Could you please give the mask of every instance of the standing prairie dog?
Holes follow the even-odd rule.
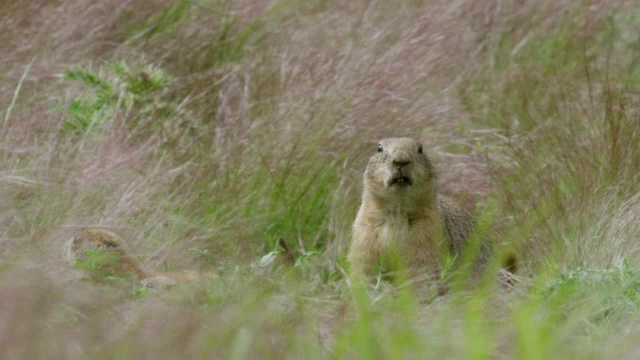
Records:
[[[353,272],[359,275],[372,275],[382,258],[395,258],[413,275],[425,274],[436,277],[448,254],[461,254],[466,245],[474,223],[472,217],[462,208],[450,199],[438,193],[434,168],[419,142],[410,138],[388,138],[380,141],[377,150],[369,160],[364,175],[364,187],[361,205],[353,226],[352,240],[348,257]],[[487,244],[482,244],[477,262],[484,265],[491,249]]]
[[[135,259],[131,255],[124,240],[119,235],[112,231],[105,229],[95,228],[79,229],[74,234],[70,240],[65,243],[63,251],[65,262],[69,265],[73,265],[78,260],[86,260],[85,250],[94,250],[103,249],[108,252],[114,252],[120,254],[117,264],[109,265],[109,270],[116,274],[131,273],[145,286],[151,288],[157,288],[192,282],[200,280],[204,277],[209,278],[217,277],[217,274],[213,273],[200,274],[193,272],[181,272],[159,273],[147,270]]]

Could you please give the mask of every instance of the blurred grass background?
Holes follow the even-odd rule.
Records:
[[[639,247],[640,221],[640,6],[634,1],[459,0],[455,1],[167,1],[6,0],[0,12],[0,107],[3,111],[0,138],[0,350],[5,358],[163,357],[168,358],[637,358],[640,291]],[[361,190],[360,174],[379,137],[410,136],[420,139],[438,167],[441,190],[492,224],[499,251],[514,251],[520,259],[520,282],[510,291],[492,283],[474,290],[461,290],[429,302],[405,287],[364,288],[347,280],[345,257]],[[114,285],[81,281],[61,263],[61,246],[75,228],[100,225],[123,234],[146,267],[161,270],[189,269],[220,272],[219,281],[150,294],[131,281]],[[297,256],[295,268],[263,256],[275,250],[282,237]]]

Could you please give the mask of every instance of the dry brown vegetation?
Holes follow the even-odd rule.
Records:
[[[640,8],[635,1],[404,1],[102,1],[68,0],[47,2],[8,0],[0,9],[0,121],[0,351],[3,358],[135,357],[292,358],[443,358],[634,357],[640,299],[638,236],[640,229],[640,68],[639,59]],[[456,198],[495,231],[498,248],[521,254],[521,284],[509,292],[493,287],[461,292],[430,302],[404,288],[384,283],[374,290],[349,283],[345,255],[359,198],[361,171],[378,138],[394,135],[419,138],[437,165],[442,191]],[[63,266],[59,251],[71,232],[82,226],[103,226],[123,234],[146,267],[162,270],[178,268],[221,272],[221,278],[206,285],[150,293],[128,278],[87,281]],[[268,257],[283,237],[299,260],[294,268]]]

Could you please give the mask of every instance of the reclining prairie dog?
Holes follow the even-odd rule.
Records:
[[[411,275],[427,274],[436,278],[448,254],[460,255],[465,248],[475,222],[469,214],[452,200],[438,193],[435,170],[419,142],[410,138],[388,138],[380,141],[375,152],[368,161],[364,175],[364,187],[361,205],[352,228],[352,240],[348,257],[353,272],[359,275],[372,275],[382,258],[398,259],[409,271]],[[474,271],[480,272],[486,263],[491,252],[490,242],[484,242],[480,247]]]
[[[109,252],[115,252],[120,254],[118,263],[108,268],[116,274],[131,273],[145,286],[151,288],[155,288],[193,282],[207,278],[217,277],[217,274],[213,273],[200,274],[193,272],[180,272],[160,273],[147,270],[143,268],[142,264],[131,256],[126,244],[124,240],[117,234],[110,230],[97,228],[78,229],[71,238],[64,245],[63,255],[67,264],[71,265],[75,264],[76,260],[86,260],[85,250],[92,250],[103,249]]]

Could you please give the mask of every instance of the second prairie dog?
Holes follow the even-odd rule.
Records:
[[[192,282],[202,279],[204,277],[208,278],[217,277],[217,274],[213,273],[200,274],[193,272],[180,272],[160,273],[146,270],[139,261],[132,257],[125,241],[117,234],[110,230],[97,228],[78,229],[74,234],[64,245],[63,255],[67,264],[71,265],[75,264],[76,260],[86,260],[85,250],[92,250],[103,249],[108,252],[116,252],[120,254],[118,263],[108,268],[116,274],[131,273],[145,286],[151,288],[157,288]]]
[[[364,174],[364,187],[361,206],[353,225],[352,239],[348,259],[354,273],[361,275],[372,275],[381,258],[397,258],[413,275],[424,274],[436,277],[448,254],[461,254],[466,245],[474,223],[470,215],[452,200],[438,193],[434,168],[419,142],[410,138],[388,138],[380,141],[376,152],[371,156]],[[484,264],[490,251],[490,247],[483,243],[478,263]]]
[[[182,283],[191,283],[196,281],[201,280],[205,277],[210,277],[214,274],[209,273],[205,274],[200,274],[195,272],[191,272],[183,271],[184,272],[179,272],[156,274],[152,276],[145,278],[139,281],[146,287],[149,288],[159,288],[171,286],[176,285]]]

